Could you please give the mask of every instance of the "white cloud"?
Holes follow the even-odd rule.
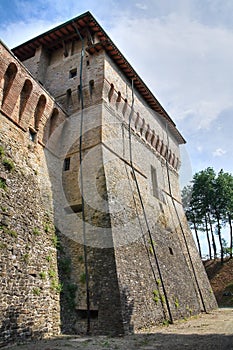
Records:
[[[208,128],[213,120],[225,109],[231,108],[233,104],[232,96],[233,92],[233,72],[232,68],[233,56],[233,32],[227,29],[210,27],[176,14],[173,14],[165,17],[148,19],[144,18],[123,18],[114,24],[110,34],[135,67],[139,73],[165,106],[172,117],[177,121],[192,119],[196,128]]]
[[[142,10],[146,10],[148,8],[146,4],[145,6],[145,3],[136,3],[135,6],[140,9]]]
[[[218,148],[212,153],[214,157],[219,157],[223,156],[226,152],[227,151],[222,149],[222,148]]]

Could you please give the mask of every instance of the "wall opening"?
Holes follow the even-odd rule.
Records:
[[[66,108],[69,109],[71,104],[71,102],[72,90],[70,89],[69,88],[66,92]]]
[[[69,78],[71,79],[77,76],[77,68],[75,68],[69,71]]]
[[[38,130],[41,119],[42,116],[45,108],[46,103],[46,99],[44,95],[41,95],[39,99],[35,110],[34,117],[34,126],[35,130]]]
[[[34,130],[30,129],[29,130],[29,140],[33,142],[36,142],[36,138],[37,134]]]
[[[68,157],[64,159],[63,168],[64,171],[66,171],[70,170],[70,157]]]
[[[108,99],[110,103],[114,92],[114,85],[111,83],[110,89],[108,95]]]
[[[58,118],[58,115],[59,113],[57,108],[54,108],[52,114],[50,118],[49,131],[49,136],[51,136],[51,135],[54,131],[55,130]]]
[[[19,123],[22,118],[26,105],[31,93],[32,89],[32,85],[31,81],[27,79],[24,83],[23,87],[20,94],[20,98],[19,113]]]
[[[157,173],[156,169],[152,166],[151,167],[151,173],[152,189],[152,193],[154,197],[159,198],[159,191],[158,184]]]
[[[89,86],[90,96],[92,97],[93,92],[94,88],[94,80],[90,80],[89,82]]]
[[[3,105],[7,97],[12,85],[14,80],[17,73],[17,69],[16,65],[12,62],[11,62],[8,67],[4,75],[4,81],[3,92],[2,105]]]
[[[170,246],[169,248],[169,251],[171,255],[174,255],[173,250]]]

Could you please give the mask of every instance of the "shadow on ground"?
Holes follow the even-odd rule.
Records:
[[[18,345],[7,347],[13,350],[60,350],[75,349],[98,350],[104,349],[119,350],[133,350],[137,349],[148,350],[163,350],[167,349],[178,350],[184,349],[199,350],[229,350],[233,349],[233,335],[215,334],[189,334],[191,335],[183,334],[173,334],[156,333],[152,334],[139,334],[122,337],[111,338],[102,336],[96,337],[66,337],[66,336],[54,339],[44,340]]]

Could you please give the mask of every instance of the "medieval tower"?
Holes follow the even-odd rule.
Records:
[[[0,78],[0,145],[0,241],[0,291],[0,339],[3,344],[13,339],[58,334],[60,330],[67,333],[122,334],[157,323],[170,321],[215,308],[216,302],[187,224],[181,202],[179,186],[179,172],[180,162],[179,145],[185,142],[171,118],[91,14],[87,12],[17,47],[11,51],[1,44]]]

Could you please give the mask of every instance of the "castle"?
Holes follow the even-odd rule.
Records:
[[[91,14],[87,12],[15,48],[11,51],[1,42],[0,81],[0,244],[0,345],[19,339],[49,336],[60,333],[123,334],[158,323],[169,322],[215,308],[216,302],[186,220],[182,206],[179,187],[179,172],[180,162],[179,145],[185,142],[171,118],[122,54]]]

